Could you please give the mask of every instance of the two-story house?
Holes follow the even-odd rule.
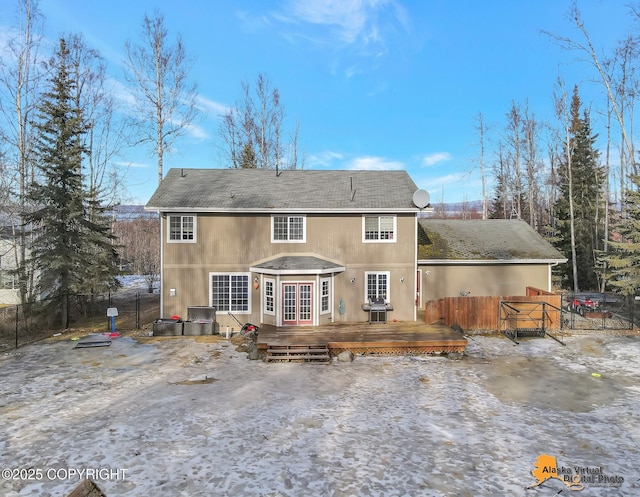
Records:
[[[327,323],[367,321],[368,315],[362,306],[373,299],[384,299],[391,309],[388,319],[416,320],[417,216],[419,210],[413,201],[417,187],[406,171],[363,171],[283,170],[215,169],[171,169],[149,201],[145,209],[157,211],[161,219],[161,312],[163,317],[185,316],[189,306],[216,306],[218,325],[233,324],[230,312],[242,322],[263,323],[277,326],[320,325]]]

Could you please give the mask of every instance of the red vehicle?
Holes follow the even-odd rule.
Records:
[[[589,295],[585,294],[575,294],[572,299],[570,305],[570,310],[584,316],[586,312],[589,312],[597,310],[599,306],[599,302],[592,299]]]

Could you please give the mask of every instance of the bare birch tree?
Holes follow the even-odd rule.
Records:
[[[219,130],[223,143],[222,155],[232,168],[243,168],[297,169],[299,160],[298,155],[299,123],[297,123],[287,144],[284,131],[285,110],[282,104],[279,90],[274,87],[266,75],[260,73],[256,78],[255,91],[247,81],[242,83],[242,98],[223,117]]]
[[[17,22],[14,30],[10,32],[3,56],[0,60],[0,113],[2,118],[1,133],[6,146],[4,161],[4,170],[7,192],[7,203],[3,206],[13,228],[13,253],[17,270],[17,280],[20,300],[22,303],[34,299],[34,270],[28,259],[27,249],[32,234],[21,218],[28,211],[27,188],[34,179],[33,145],[34,137],[33,122],[43,77],[39,52],[42,38],[43,20],[36,0],[17,0]]]
[[[505,131],[504,139],[508,147],[508,153],[510,170],[507,179],[509,191],[512,198],[512,208],[516,213],[518,218],[523,219],[522,203],[524,188],[522,169],[522,113],[518,104],[513,100],[511,108],[507,114],[507,123]]]
[[[75,83],[74,96],[76,106],[82,110],[85,121],[89,128],[88,133],[83,138],[86,147],[89,152],[82,171],[83,177],[93,202],[103,201],[111,205],[117,203],[122,180],[122,176],[112,164],[112,160],[121,151],[123,139],[123,125],[114,118],[115,106],[111,90],[107,87],[106,68],[104,60],[98,52],[88,47],[81,35],[71,35],[66,38],[69,51],[69,65],[71,76]]]
[[[527,101],[525,108],[523,119],[523,151],[527,182],[527,197],[529,213],[529,225],[539,232],[538,199],[539,189],[539,174],[541,166],[539,156],[539,124],[533,115],[529,113],[529,106]]]
[[[562,36],[546,31],[541,31],[568,50],[572,50],[580,52],[586,56],[586,61],[591,64],[597,72],[620,128],[623,146],[631,159],[635,162],[635,158],[633,141],[628,133],[623,110],[616,95],[616,88],[617,84],[611,73],[607,72],[605,66],[592,43],[591,38],[583,20],[576,1],[574,0],[569,11],[569,17],[583,36],[584,40],[583,42],[576,41],[568,37]],[[632,9],[636,16],[640,17],[640,10]]]
[[[478,134],[478,142],[480,149],[478,160],[481,178],[482,198],[482,219],[485,220],[488,218],[488,206],[486,190],[485,158],[486,136],[487,130],[483,115],[480,111],[475,118],[476,124],[475,128]]]
[[[153,143],[157,157],[158,183],[162,182],[164,153],[170,152],[175,140],[188,132],[197,115],[195,100],[197,93],[197,85],[189,81],[190,60],[187,56],[181,37],[178,36],[174,45],[170,44],[163,16],[157,10],[151,18],[145,15],[140,36],[140,44],[136,45],[128,41],[125,46],[128,71],[125,78],[134,86],[137,97],[134,106],[136,114],[136,126],[140,131],[136,143]]]

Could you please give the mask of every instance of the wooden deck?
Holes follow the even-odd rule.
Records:
[[[409,354],[434,354],[439,353],[464,352],[467,342],[463,335],[442,324],[427,324],[420,322],[389,322],[372,324],[366,323],[332,324],[318,327],[277,327],[270,325],[261,325],[257,341],[258,350],[265,351],[272,348],[299,347],[308,347],[314,349],[328,348],[330,355],[334,356],[347,349],[357,355],[364,354],[398,355]]]

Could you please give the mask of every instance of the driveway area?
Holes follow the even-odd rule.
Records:
[[[40,342],[0,356],[0,496],[65,496],[87,475],[109,496],[331,496],[553,496],[557,495],[600,496],[640,495],[640,337],[593,333],[567,336],[565,347],[550,339],[525,339],[518,345],[500,336],[470,336],[467,357],[456,361],[443,357],[356,357],[355,362],[324,365],[251,361],[231,341],[220,338],[115,338],[109,347],[75,349],[69,335]]]

